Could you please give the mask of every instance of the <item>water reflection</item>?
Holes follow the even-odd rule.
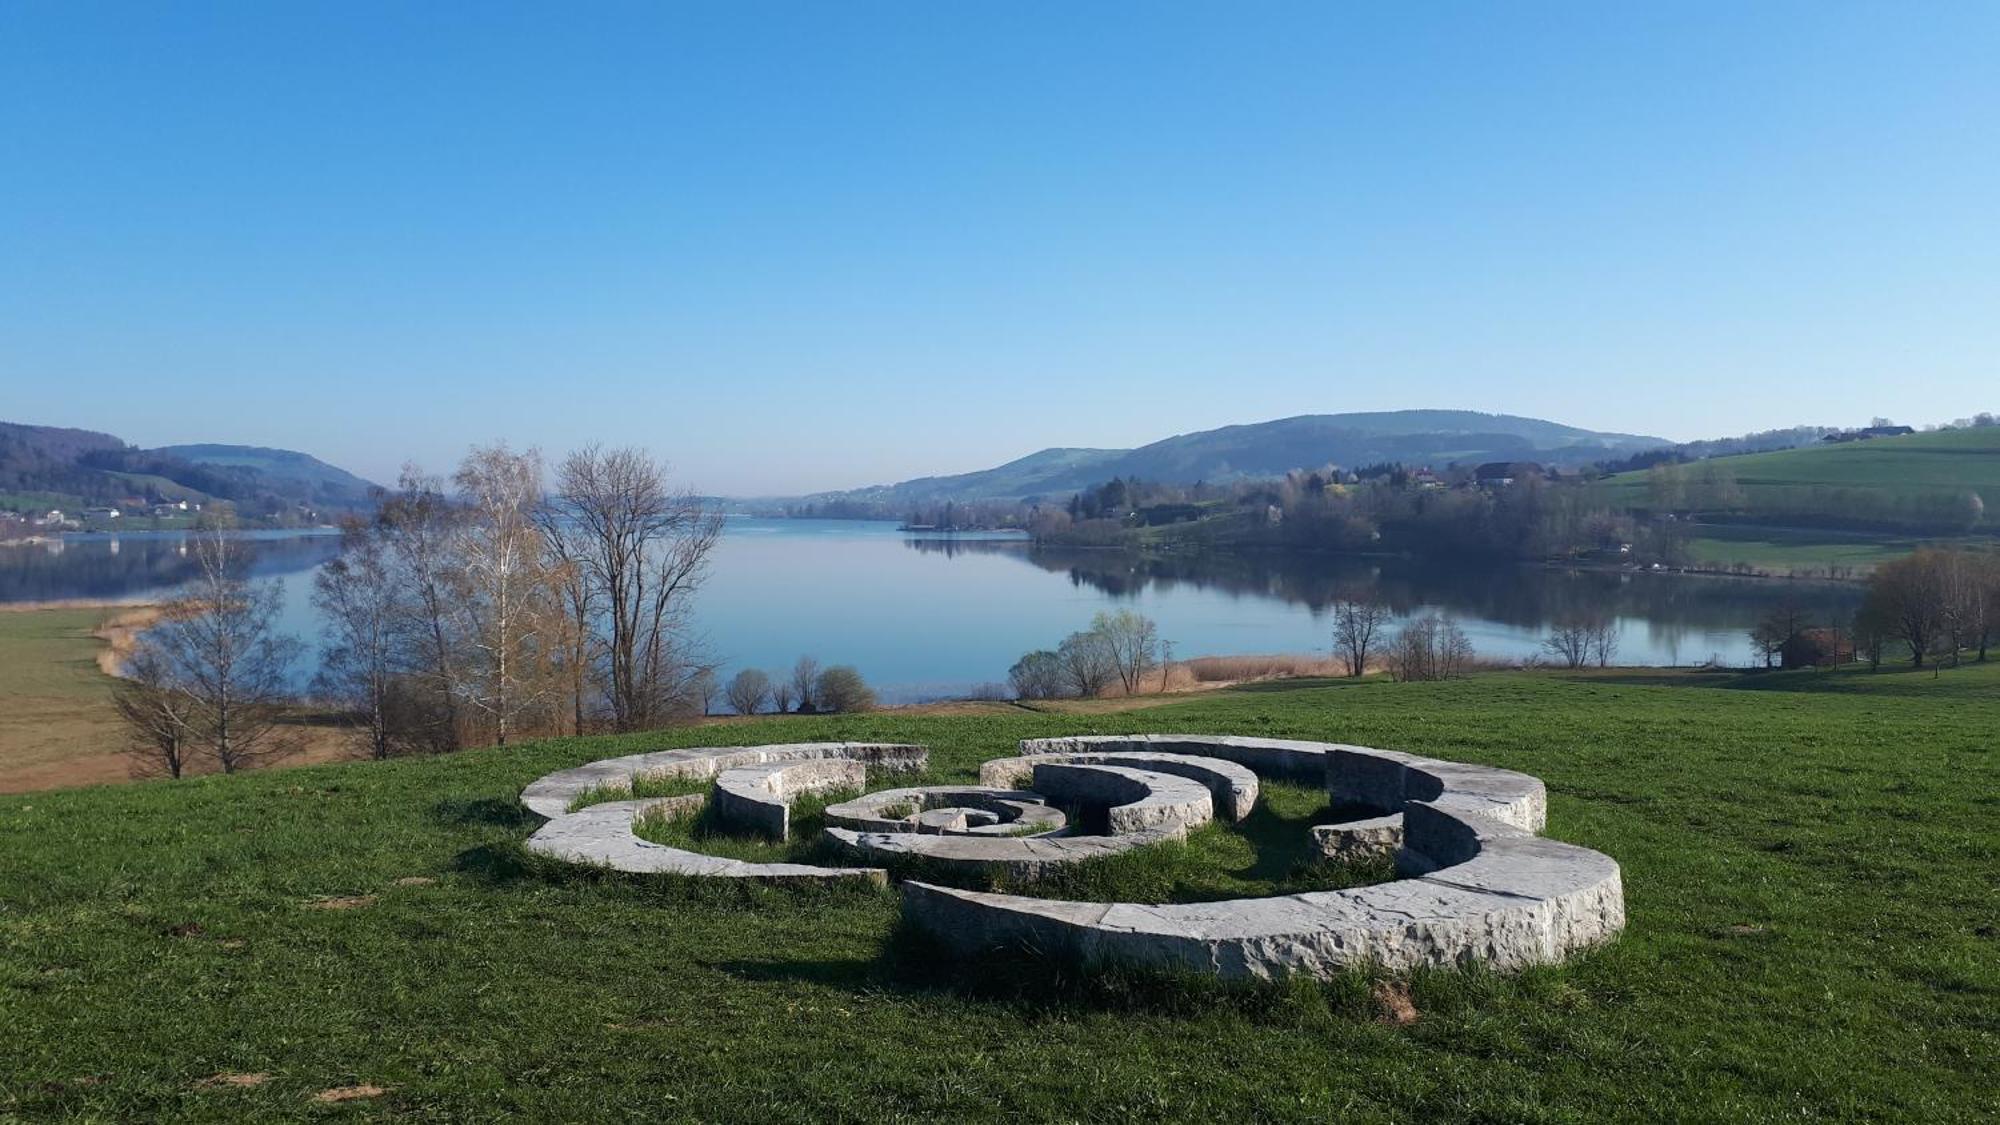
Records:
[[[123,599],[150,596],[179,587],[193,578],[197,569],[184,532],[141,532],[108,534],[71,534],[41,543],[0,545],[0,603],[74,599]],[[338,553],[338,535],[291,532],[250,533],[242,535],[249,552],[251,575],[261,578],[297,574],[314,569]]]
[[[1654,572],[1558,569],[1532,565],[1442,564],[1404,558],[1267,553],[1245,555],[1145,556],[1114,550],[1038,547],[1025,542],[961,542],[911,539],[905,545],[920,553],[955,557],[971,554],[1003,556],[1067,578],[1072,585],[1121,602],[1182,590],[1279,601],[1302,607],[1317,619],[1338,599],[1363,594],[1382,600],[1402,616],[1435,609],[1533,639],[1558,620],[1576,616],[1601,616],[1620,621],[1625,660],[1677,664],[1721,654],[1734,661],[1747,657],[1746,631],[1776,604],[1788,598],[1803,604],[1818,621],[1848,621],[1863,594],[1858,585]],[[1505,648],[1515,656],[1529,650],[1514,643]]]

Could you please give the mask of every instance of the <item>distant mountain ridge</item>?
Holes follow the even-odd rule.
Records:
[[[303,511],[326,513],[360,510],[372,506],[373,483],[302,452],[253,446],[198,444],[142,449],[109,434],[79,429],[0,422],[0,506],[23,510],[56,506],[115,505],[127,499],[226,500],[251,517],[291,516]]]
[[[1050,448],[990,469],[961,474],[919,478],[894,484],[816,495],[807,500],[906,503],[937,501],[1021,500],[1070,492],[1118,476],[1173,484],[1267,476],[1330,464],[1351,467],[1384,462],[1437,466],[1508,460],[1528,460],[1561,465],[1582,465],[1674,445],[1665,439],[1641,435],[1593,431],[1535,418],[1458,410],[1405,410],[1299,416],[1178,435],[1132,449]]]

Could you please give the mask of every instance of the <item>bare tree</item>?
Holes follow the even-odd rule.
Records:
[[[290,668],[302,646],[295,638],[279,634],[275,627],[282,597],[279,583],[253,584],[246,577],[248,559],[240,540],[231,535],[231,520],[215,517],[190,538],[198,573],[184,593],[170,602],[152,636],[166,679],[189,699],[192,742],[224,772],[235,772],[292,752],[297,747],[277,729],[290,696]]]
[[[705,717],[712,714],[715,700],[722,695],[723,689],[713,667],[702,667],[688,680],[687,697],[691,703],[699,706],[700,714]]]
[[[1438,681],[1456,678],[1468,672],[1474,656],[1472,646],[1460,626],[1450,617],[1434,613],[1406,623],[1391,642],[1388,651],[1388,661],[1392,677],[1399,681]]]
[[[1017,698],[1030,700],[1056,698],[1063,694],[1066,679],[1064,665],[1057,653],[1046,650],[1038,650],[1026,654],[1009,669],[1009,680]]]
[[[820,670],[819,661],[808,655],[801,655],[795,664],[790,675],[791,694],[795,697],[797,710],[801,713],[812,713],[818,710],[816,695]]]
[[[1945,625],[1945,594],[1940,577],[1936,550],[1924,549],[1880,566],[1874,574],[1861,612],[1887,637],[1901,642],[1909,649],[1913,666],[1921,668],[1929,656],[1941,654]]]
[[[1542,643],[1542,649],[1569,669],[1580,669],[1594,662],[1599,667],[1607,667],[1616,654],[1619,642],[1614,622],[1610,618],[1578,615],[1559,620]]]
[[[616,730],[636,730],[666,719],[701,669],[685,633],[690,598],[705,577],[708,557],[722,532],[722,518],[691,493],[669,489],[664,469],[643,451],[589,448],[569,455],[558,470],[552,517],[577,530],[583,541],[575,556],[596,599],[591,616],[601,631],[604,692]]]
[[[1358,678],[1366,673],[1369,661],[1378,643],[1379,635],[1394,617],[1388,605],[1371,599],[1348,597],[1336,602],[1333,607],[1334,623],[1334,647],[1344,661],[1348,676]]]
[[[1618,652],[1620,641],[1615,622],[1609,618],[1600,618],[1593,622],[1590,644],[1591,657],[1600,669],[1608,667]]]
[[[453,478],[464,506],[455,541],[459,595],[453,604],[461,620],[466,653],[460,687],[461,698],[492,724],[497,745],[506,745],[519,717],[540,702],[536,664],[544,655],[539,630],[548,617],[539,602],[550,590],[542,573],[543,547],[534,515],[541,501],[541,460],[535,451],[515,455],[503,444],[470,452]]]
[[[384,759],[394,753],[400,740],[391,716],[401,661],[399,627],[404,618],[395,572],[383,542],[368,524],[352,520],[342,526],[342,555],[326,563],[315,576],[312,602],[326,623],[320,668],[314,682],[315,692],[343,707],[361,735],[364,749],[368,757]]]
[[[134,777],[181,778],[191,764],[190,756],[193,749],[195,709],[193,697],[178,689],[165,660],[150,641],[142,640],[123,666],[121,677],[112,689],[113,704],[127,727],[126,753]]]
[[[777,677],[768,677],[771,685],[770,692],[773,709],[780,714],[788,713],[793,710],[795,702],[794,697],[795,691],[790,681],[782,676]]]
[[[537,507],[536,519],[545,551],[544,574],[557,613],[548,630],[549,663],[564,693],[571,734],[585,731],[591,702],[592,669],[596,652],[595,634],[598,588],[590,579],[589,559],[591,542],[585,531],[564,517],[561,505],[545,502]]]
[[[443,493],[441,482],[412,465],[404,466],[396,492],[382,500],[374,529],[398,583],[399,627],[402,671],[417,683],[401,724],[411,740],[437,752],[455,750],[461,745],[459,647],[454,631],[455,582],[452,546],[459,514]]]
[[[1750,631],[1750,638],[1753,646],[1763,658],[1766,668],[1770,667],[1796,639],[1813,627],[1813,621],[1805,607],[1794,599],[1786,598],[1768,611]]]
[[[1542,649],[1569,669],[1581,669],[1587,664],[1590,654],[1591,622],[1579,616],[1558,620],[1542,643]]]
[[[771,681],[765,673],[756,669],[742,669],[730,680],[725,692],[726,698],[732,710],[741,715],[752,715],[760,712],[771,693]]]
[[[848,713],[872,710],[876,705],[876,696],[855,667],[837,664],[819,673],[815,688],[815,702],[821,710],[832,713]]]
[[[1098,697],[1117,675],[1116,661],[1104,635],[1093,629],[1072,634],[1062,642],[1057,651],[1064,675],[1073,693],[1083,697]]]
[[[1119,610],[1115,612],[1100,612],[1095,615],[1090,632],[1100,635],[1102,646],[1121,685],[1127,695],[1138,694],[1145,677],[1160,664],[1160,645],[1157,626],[1153,620],[1131,610]]]

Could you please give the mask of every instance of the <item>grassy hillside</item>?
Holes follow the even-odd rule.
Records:
[[[134,611],[112,607],[38,610],[0,609],[0,683],[5,685],[6,706],[0,708],[0,792],[52,784],[116,780],[126,775],[123,760],[105,752],[120,739],[119,721],[110,701],[111,679],[100,670],[96,659],[106,644],[94,634],[111,620]]]
[[[821,494],[807,499],[900,503],[950,500],[986,500],[1061,495],[1120,476],[1180,484],[1271,476],[1332,463],[1350,467],[1385,462],[1403,462],[1413,465],[1522,459],[1578,465],[1669,445],[1664,439],[1586,430],[1534,418],[1456,410],[1406,410],[1299,416],[1176,435],[1132,450],[1047,449],[992,469],[952,476],[929,477],[847,492]]]
[[[1796,449],[1723,458],[1681,467],[1687,497],[1681,507],[1715,508],[1711,488],[1704,483],[1705,465],[1726,472],[1742,495],[1727,507],[1754,518],[1780,521],[1787,519],[1936,527],[1955,530],[2000,528],[2000,427],[1985,427],[1836,444],[1817,444]],[[1652,477],[1643,471],[1620,474],[1603,483],[1614,502],[1631,507],[1653,507],[1658,501]],[[1968,497],[1978,495],[1985,516],[1974,523]]]
[[[2000,976],[1995,899],[2000,665],[1930,674],[1491,676],[1447,684],[1284,684],[1119,715],[1039,715],[1005,707],[957,717],[786,718],[627,739],[568,740],[448,757],[0,798],[0,1115],[150,1119],[293,1118],[342,1089],[365,1111],[434,1118],[603,1119],[626,1116],[755,1121],[970,1119],[1713,1120],[1785,1117],[1971,1121],[1990,1110]],[[527,861],[519,844],[538,822],[515,803],[520,787],[551,768],[663,745],[850,737],[927,741],[942,771],[962,778],[1024,736],[1137,729],[1231,731],[1344,739],[1527,770],[1550,784],[1550,835],[1605,851],[1622,862],[1632,923],[1618,943],[1566,966],[1506,977],[1448,971],[1414,979],[1415,1024],[1388,1023],[1367,979],[1243,992],[1132,976],[944,961],[897,937],[894,895],[866,890],[795,893],[611,878]]]

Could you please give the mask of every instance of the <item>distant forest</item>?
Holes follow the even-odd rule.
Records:
[[[26,513],[57,507],[114,506],[134,499],[150,503],[175,500],[227,502],[243,517],[264,522],[286,522],[311,513],[323,516],[367,508],[372,502],[368,483],[307,456],[286,451],[223,447],[245,463],[217,463],[184,457],[171,450],[144,450],[110,435],[84,430],[0,423],[0,509]]]

